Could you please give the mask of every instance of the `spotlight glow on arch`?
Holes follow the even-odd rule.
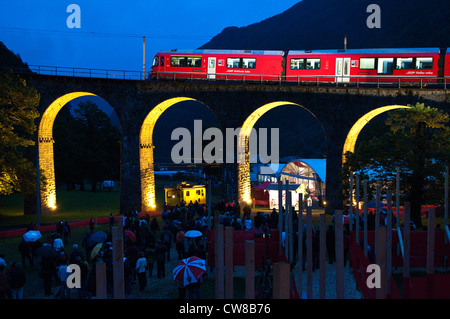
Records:
[[[140,156],[140,167],[141,189],[141,195],[142,211],[156,210],[156,196],[155,187],[154,164],[153,147],[154,149],[153,140],[153,131],[157,121],[163,112],[175,104],[186,101],[198,101],[194,99],[186,97],[178,97],[169,99],[159,104],[150,111],[146,117],[142,125],[139,138]]]
[[[42,116],[39,126],[38,131],[39,171],[44,174],[46,179],[46,188],[41,191],[41,206],[44,213],[48,213],[57,208],[56,195],[55,170],[54,166],[53,133],[53,127],[54,121],[58,113],[64,105],[77,98],[84,96],[96,96],[95,94],[84,92],[73,92],[62,96],[57,99],[47,108]]]
[[[250,169],[248,145],[249,138],[251,133],[252,129],[259,118],[260,118],[267,112],[273,109],[282,105],[295,105],[301,107],[307,111],[317,119],[317,118],[312,112],[300,105],[292,102],[284,101],[280,101],[276,102],[272,102],[264,105],[260,107],[252,113],[245,121],[240,131],[238,143],[241,150],[245,150],[245,163],[238,163],[238,199],[240,203],[244,203],[251,204],[252,202],[251,192]]]
[[[346,159],[345,154],[348,152],[354,153],[356,142],[359,134],[366,124],[372,120],[372,119],[378,115],[391,110],[398,109],[406,108],[410,108],[409,106],[397,105],[389,105],[391,106],[386,106],[378,108],[367,113],[363,116],[353,125],[348,134],[346,140],[344,144],[342,162],[345,163]]]

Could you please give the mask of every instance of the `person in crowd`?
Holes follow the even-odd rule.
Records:
[[[58,297],[62,299],[70,299],[70,290],[68,286],[67,285],[67,279],[69,275],[67,271],[68,268],[67,263],[61,262],[57,269],[57,275],[59,282],[59,288],[60,288],[56,295],[56,297]]]
[[[161,240],[159,240],[155,249],[155,258],[157,269],[157,277],[160,278],[164,278],[165,276],[165,270],[166,246],[164,245],[163,244]]]
[[[165,244],[166,249],[167,261],[170,261],[170,251],[173,239],[172,234],[168,227],[166,225],[161,235],[161,241],[164,246]]]
[[[178,253],[179,260],[184,259],[185,257],[184,249],[185,243],[186,238],[185,238],[183,229],[179,229],[176,235],[176,249]]]
[[[10,284],[11,294],[12,299],[23,299],[23,290],[25,285],[26,279],[26,275],[21,263],[16,263],[14,261],[11,267],[8,272],[10,280]]]
[[[144,252],[141,251],[139,254],[139,258],[136,263],[136,267],[135,267],[139,284],[139,288],[141,292],[142,291],[146,288],[147,283],[146,272],[147,264],[147,260],[145,257]]]
[[[23,238],[18,247],[18,249],[21,255],[23,268],[26,268],[26,261],[27,259],[31,267],[33,267],[33,265],[31,253],[31,248],[29,242],[27,242]]]
[[[6,263],[2,263],[4,262],[0,263],[0,299],[6,299],[10,294],[10,284],[8,276],[6,269]]]

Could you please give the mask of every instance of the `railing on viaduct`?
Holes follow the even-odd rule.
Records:
[[[238,74],[214,73],[208,74],[208,78],[201,78],[199,73],[179,72],[161,72],[152,80],[157,80],[162,79],[176,81],[200,81],[239,82],[264,83],[268,82],[291,85],[338,86],[393,88],[411,87],[420,88],[447,89],[450,82],[450,77],[418,76],[391,76],[387,75],[379,76],[347,76],[323,75],[317,76],[305,75],[287,76],[260,74],[236,75]],[[18,73],[27,73],[32,72],[39,75],[61,76],[72,77],[113,79],[124,80],[144,80],[144,71],[139,71],[69,67],[34,65],[28,65],[29,69],[21,68],[15,68],[14,71]],[[236,76],[242,76],[238,80]]]

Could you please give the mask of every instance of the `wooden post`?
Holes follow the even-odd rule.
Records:
[[[97,262],[95,271],[96,271],[96,297],[100,299],[105,299],[107,298],[106,277],[106,264],[102,262]]]
[[[428,212],[428,217],[427,238],[427,274],[433,274],[434,270],[434,255],[435,247],[435,207],[429,207]]]
[[[112,230],[113,252],[113,283],[114,299],[125,299],[124,284],[124,264],[123,259],[124,255],[123,238],[123,234],[119,232],[119,228],[114,226]]]
[[[216,276],[215,280],[216,288],[215,286],[216,292],[215,290],[216,299],[224,299],[224,228],[223,224],[218,223],[215,227],[217,234],[217,239],[215,247],[215,253],[217,257],[217,262],[215,265],[216,270],[214,275]]]
[[[292,195],[290,191],[288,193],[289,204],[288,215],[288,230],[287,234],[288,252],[288,256],[289,263],[293,263],[293,224],[292,217],[294,213],[294,210],[292,204]]]
[[[444,233],[445,243],[448,244],[450,240],[450,238],[448,238],[449,233],[448,224],[448,188],[449,190],[448,184],[449,168],[450,167],[446,166],[445,177],[445,183],[444,181],[445,186],[444,189],[445,187],[444,193],[445,191],[444,198],[444,230],[447,235],[446,237]]]
[[[284,243],[285,249],[285,254],[286,258],[289,258],[289,254],[288,247],[289,249],[288,238],[289,238],[288,233],[288,228],[289,208],[288,197],[290,192],[289,189],[289,181],[290,180],[286,179],[285,190],[285,215],[284,225],[285,237]]]
[[[355,214],[356,220],[355,224],[356,232],[356,241],[359,246],[360,238],[360,227],[359,223],[360,217],[359,211],[360,195],[360,185],[359,176],[356,176],[355,187],[355,197],[356,201]]]
[[[391,190],[387,190],[387,212],[386,235],[386,286],[387,284],[386,293],[387,295],[391,295],[391,285],[392,263],[392,194]]]
[[[326,297],[326,215],[321,213],[320,218],[320,281],[319,298],[321,299],[325,299]]]
[[[344,244],[342,214],[342,210],[335,210],[335,234],[336,256],[336,299],[344,299]]]
[[[283,187],[282,183],[281,178],[279,178],[278,183],[278,191],[279,209],[278,219],[279,239],[279,254],[281,257],[282,253],[282,212],[283,208],[282,201],[282,191],[283,193],[282,185]]]
[[[400,228],[400,178],[399,167],[397,167],[396,170],[396,225],[398,240],[398,244],[403,260],[404,258],[404,247],[402,238],[402,234]],[[398,254],[398,249],[397,251],[397,256]]]
[[[364,254],[366,258],[368,255],[368,219],[367,221],[368,215],[368,209],[367,204],[368,206],[367,189],[367,180],[364,180],[363,185],[363,190],[364,210]]]
[[[378,243],[377,239],[378,233],[378,229],[380,221],[380,201],[381,191],[381,187],[380,185],[376,185],[376,199],[375,218],[375,244],[374,242],[375,247],[374,247],[376,252]]]
[[[208,199],[207,218],[207,225],[209,231],[211,228],[211,224],[212,202],[212,183],[211,179],[209,179],[208,190]]]
[[[278,262],[273,264],[273,293],[272,295],[273,299],[289,299],[290,295],[290,267],[289,263],[283,262]]]
[[[403,243],[404,249],[403,270],[403,277],[411,278],[410,277],[410,203],[405,201],[404,206],[404,222]]]
[[[303,194],[299,192],[299,206],[298,225],[298,229],[297,233],[298,239],[298,250],[297,254],[298,258],[298,286],[297,288],[300,298],[302,298],[302,287],[303,279],[302,275],[303,271],[302,266],[303,268]]]
[[[307,210],[306,208],[307,214],[306,218],[307,224],[307,239],[306,237],[307,245],[307,297],[308,299],[312,299],[312,279],[313,257],[313,248],[312,243],[313,239],[312,226],[312,213],[311,206],[307,206]]]
[[[381,275],[381,287],[376,289],[376,299],[386,299],[386,290],[387,286],[386,273],[386,227],[380,225],[377,230],[378,234],[376,239],[378,240],[376,254],[376,264],[380,267]]]
[[[352,225],[353,219],[352,221],[353,213],[353,172],[350,172],[349,193],[349,231],[351,231],[353,230]]]
[[[252,240],[246,240],[245,243],[245,269],[246,273],[245,290],[245,299],[254,299],[255,297],[255,287],[254,268],[255,264],[254,255],[254,241]]]
[[[225,227],[225,257],[226,269],[225,274],[226,272],[225,284],[226,282],[225,291],[225,299],[233,299],[233,227]]]

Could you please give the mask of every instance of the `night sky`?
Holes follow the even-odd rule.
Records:
[[[55,0],[34,1],[28,0],[1,0],[0,5],[0,40],[15,53],[19,53],[23,61],[31,65],[37,65],[142,71],[143,59],[143,36],[146,36],[146,65],[149,70],[154,54],[162,49],[195,49],[206,43],[225,28],[231,26],[243,27],[260,21],[281,13],[301,1],[297,0],[274,1],[270,0],[255,0],[233,1],[227,0],[155,1],[135,0],[131,1]],[[80,28],[69,28],[66,23],[73,11],[67,12],[67,7],[74,3],[80,7]]]

